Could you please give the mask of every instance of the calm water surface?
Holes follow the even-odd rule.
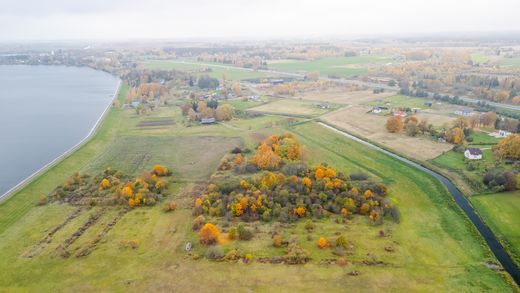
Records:
[[[56,66],[0,66],[0,195],[75,145],[87,135],[105,109],[111,102],[119,79],[107,73],[87,68],[80,68]]]

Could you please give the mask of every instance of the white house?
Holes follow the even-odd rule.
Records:
[[[499,130],[498,135],[497,137],[502,138],[504,138],[511,134],[511,132],[504,130]]]
[[[469,148],[464,152],[464,156],[469,159],[472,160],[478,160],[482,159],[482,153],[481,149],[477,148]]]
[[[469,117],[473,115],[473,113],[470,109],[462,108],[464,109],[460,109],[454,112],[454,114],[461,116]]]

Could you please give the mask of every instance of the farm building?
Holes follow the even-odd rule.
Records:
[[[497,138],[504,138],[511,134],[511,132],[504,130],[500,130],[497,132],[493,132],[489,134],[491,136]]]
[[[138,100],[132,100],[130,104],[131,107],[133,108],[137,107],[140,103],[140,101]]]
[[[462,109],[457,110],[453,113],[460,116],[462,116],[469,117],[473,115],[473,111],[470,110],[472,109],[468,109],[464,108]]]
[[[216,122],[215,118],[211,117],[212,118],[202,118],[201,120],[201,124],[212,124]]]
[[[402,111],[394,111],[393,114],[395,116],[405,117],[407,115],[406,112]]]
[[[464,152],[464,156],[469,159],[474,160],[478,160],[482,159],[482,153],[481,149],[477,148],[469,148]]]
[[[273,86],[274,85],[283,84],[284,82],[284,80],[282,79],[271,79],[270,82]]]

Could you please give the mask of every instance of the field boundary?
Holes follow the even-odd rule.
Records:
[[[71,155],[92,139],[97,133],[99,129],[114,101],[117,97],[119,93],[121,87],[122,81],[118,77],[118,82],[113,97],[110,101],[89,132],[83,139],[66,151],[33,173],[3,194],[0,197],[0,203],[4,202],[17,192],[27,185],[35,179],[42,175],[47,171]]]

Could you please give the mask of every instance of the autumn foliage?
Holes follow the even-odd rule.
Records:
[[[93,177],[87,174],[81,174],[77,173],[65,180],[64,184],[55,188],[52,193],[48,196],[49,200],[65,201],[77,205],[96,205],[109,206],[120,205],[132,208],[139,206],[148,206],[153,205],[163,197],[163,193],[168,185],[168,181],[160,176],[164,176],[170,173],[166,167],[155,168],[151,171],[145,170],[140,176],[134,177],[125,176],[122,171],[113,170],[109,168],[103,172]]]
[[[506,159],[519,160],[520,158],[520,134],[511,134],[505,138],[501,141],[499,143],[494,149],[494,151],[498,157],[502,159]]]
[[[281,136],[271,135],[260,143],[251,161],[254,164],[259,168],[265,170],[274,170],[279,168],[281,163],[284,162],[296,161],[301,159],[301,150],[299,141],[290,134],[285,134]]]
[[[401,117],[399,116],[393,116],[389,118],[386,123],[386,128],[389,132],[394,133],[400,132],[403,128],[404,124]]]
[[[210,223],[206,223],[200,230],[199,232],[200,242],[201,243],[205,245],[211,245],[216,243],[220,234],[220,232],[218,228],[214,225]]]
[[[329,246],[328,242],[324,237],[320,237],[317,244],[319,248],[323,249],[328,247]]]

